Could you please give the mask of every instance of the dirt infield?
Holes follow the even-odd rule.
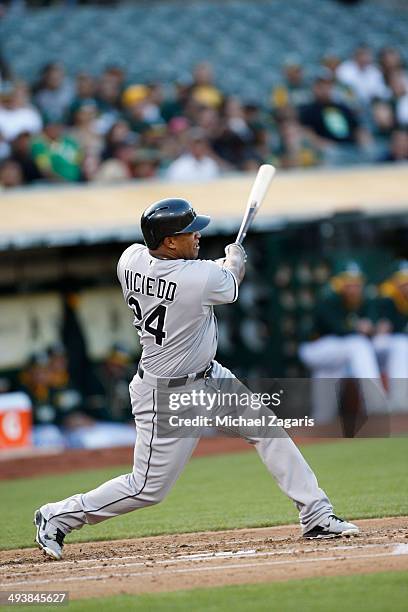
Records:
[[[360,535],[349,538],[302,541],[298,526],[288,526],[150,537],[141,539],[66,545],[64,560],[56,562],[46,559],[40,550],[29,549],[0,552],[0,590],[68,590],[71,599],[126,593],[134,594],[246,583],[281,581],[310,577],[342,575],[383,571],[408,570],[408,517],[357,520],[362,531]]]

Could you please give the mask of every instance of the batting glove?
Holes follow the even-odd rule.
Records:
[[[239,255],[245,263],[247,259],[247,255],[245,250],[241,244],[237,243],[230,243],[232,244],[228,244],[225,248],[225,252],[228,257],[230,251],[234,254]]]

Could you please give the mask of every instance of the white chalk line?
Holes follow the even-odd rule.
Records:
[[[232,558],[274,556],[293,554],[308,554],[322,551],[322,545],[318,547],[308,548],[290,548],[282,550],[269,551],[265,551],[253,549],[237,551],[225,551],[198,553],[190,555],[182,555],[175,557],[153,561],[154,564],[175,564],[187,561],[192,561],[213,560],[219,558]],[[51,560],[47,563],[42,565],[37,564],[34,568],[30,568],[31,570],[35,569],[39,573],[64,573],[68,568],[60,566],[67,563],[76,565],[76,561],[56,562]],[[147,566],[152,560],[145,557],[143,561],[139,561],[132,563],[122,563],[122,561],[128,560],[139,559],[140,555],[135,557],[119,557],[115,559],[120,563],[112,563],[112,557],[109,561],[109,567],[126,567]],[[356,544],[358,545],[330,546],[324,546],[324,551],[335,551],[377,548],[382,547],[377,544]],[[96,565],[88,565],[83,568],[85,572],[92,569],[103,569],[104,565],[100,563]],[[29,575],[30,571],[14,572],[12,576]],[[91,560],[82,560],[82,562],[90,562],[94,563],[102,560],[95,559]],[[397,543],[390,543],[382,546],[388,547]]]
[[[401,555],[408,554],[408,544],[406,543],[399,543],[401,544],[397,544],[395,549],[394,550],[394,554],[397,555]]]
[[[204,566],[185,568],[176,568],[170,569],[138,572],[114,573],[111,572],[103,574],[80,576],[75,576],[56,579],[43,579],[27,580],[4,583],[0,584],[0,588],[6,587],[8,588],[23,585],[34,585],[39,586],[52,583],[61,583],[85,581],[100,581],[105,579],[135,577],[138,576],[155,576],[167,574],[187,573],[191,573],[232,569],[239,570],[249,568],[277,565],[299,564],[362,559],[369,559],[403,555],[408,555],[408,546],[403,553],[399,543],[393,551],[380,553],[351,555],[331,556],[325,556],[310,558],[278,560],[265,560],[261,562],[244,563]]]
[[[90,558],[75,560],[66,560],[58,562],[58,567],[70,565],[77,566],[78,564],[99,563],[107,562],[111,563],[113,557],[93,557],[95,558]],[[120,557],[120,560],[130,560],[139,559],[147,561],[154,559],[156,557],[162,557],[163,553],[157,553],[153,552],[149,554],[149,559],[146,559],[146,555],[139,554],[135,555],[128,555]],[[20,567],[23,565],[28,564],[37,566],[38,562],[28,561],[24,564],[18,561],[14,562],[0,563],[0,569],[7,568],[7,570],[11,570],[15,567]],[[227,545],[231,544],[235,546],[242,544],[248,544],[264,543],[266,539],[235,540],[223,542]],[[380,541],[385,539],[389,540],[389,536],[385,535],[383,536],[368,536],[369,540]],[[204,550],[192,554],[206,554],[211,555],[215,554]],[[324,546],[329,540],[322,540],[320,543],[320,547]],[[279,545],[281,540],[277,539],[273,539],[274,544]],[[358,540],[360,536],[353,536],[353,540]],[[54,562],[54,561],[49,560],[50,568]],[[288,538],[284,538],[283,543]],[[364,547],[369,545],[359,545]],[[194,555],[185,555],[189,557]],[[83,546],[87,546],[85,542]],[[391,545],[393,542],[389,542]]]
[[[58,562],[58,566],[67,565],[74,565],[101,562],[111,562],[113,557],[93,557],[95,558],[90,558],[75,560],[66,560]],[[259,539],[237,540],[225,541],[224,545],[231,545],[235,546],[245,544],[255,544],[260,543],[264,544],[266,538],[257,538]],[[19,561],[14,562],[8,562],[0,563],[0,569],[5,568],[11,570],[15,567],[21,567],[23,564]],[[121,560],[146,559],[146,555],[138,554],[136,555],[128,555],[120,557]],[[384,535],[382,536],[367,536],[370,541],[380,541],[386,539],[390,540],[388,535]],[[278,545],[283,542],[286,542],[288,538],[277,539],[271,538],[267,539],[273,539],[274,544]],[[163,553],[157,552],[149,553],[149,558],[162,557]],[[212,555],[216,553],[208,553],[204,550],[193,554],[207,554]],[[24,564],[36,565],[38,562],[32,561],[28,561]],[[322,540],[319,545],[323,547],[328,540]],[[353,536],[354,540],[358,540],[359,536]],[[84,547],[89,543],[82,543]],[[54,562],[50,560],[50,567]],[[108,542],[113,545],[114,541]],[[78,545],[78,543],[73,543],[73,545]],[[104,544],[102,540],[100,544]]]

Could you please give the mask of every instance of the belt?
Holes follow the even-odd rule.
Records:
[[[159,382],[169,387],[173,387],[182,386],[189,382],[193,382],[202,379],[208,378],[211,374],[213,367],[213,362],[211,362],[203,371],[183,376],[184,377],[166,378],[156,377],[151,374],[146,372],[139,363],[137,371],[138,374],[141,379],[148,378],[150,383],[151,382],[155,383]]]

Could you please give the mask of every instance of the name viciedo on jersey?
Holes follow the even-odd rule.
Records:
[[[214,357],[217,346],[217,325],[212,306],[234,302],[238,294],[238,284],[233,274],[210,260],[165,260],[152,257],[145,245],[133,244],[123,253],[118,264],[118,275],[126,303],[133,313],[134,317],[133,323],[140,337],[143,351],[141,358],[145,370],[163,376],[190,371],[201,371]]]

